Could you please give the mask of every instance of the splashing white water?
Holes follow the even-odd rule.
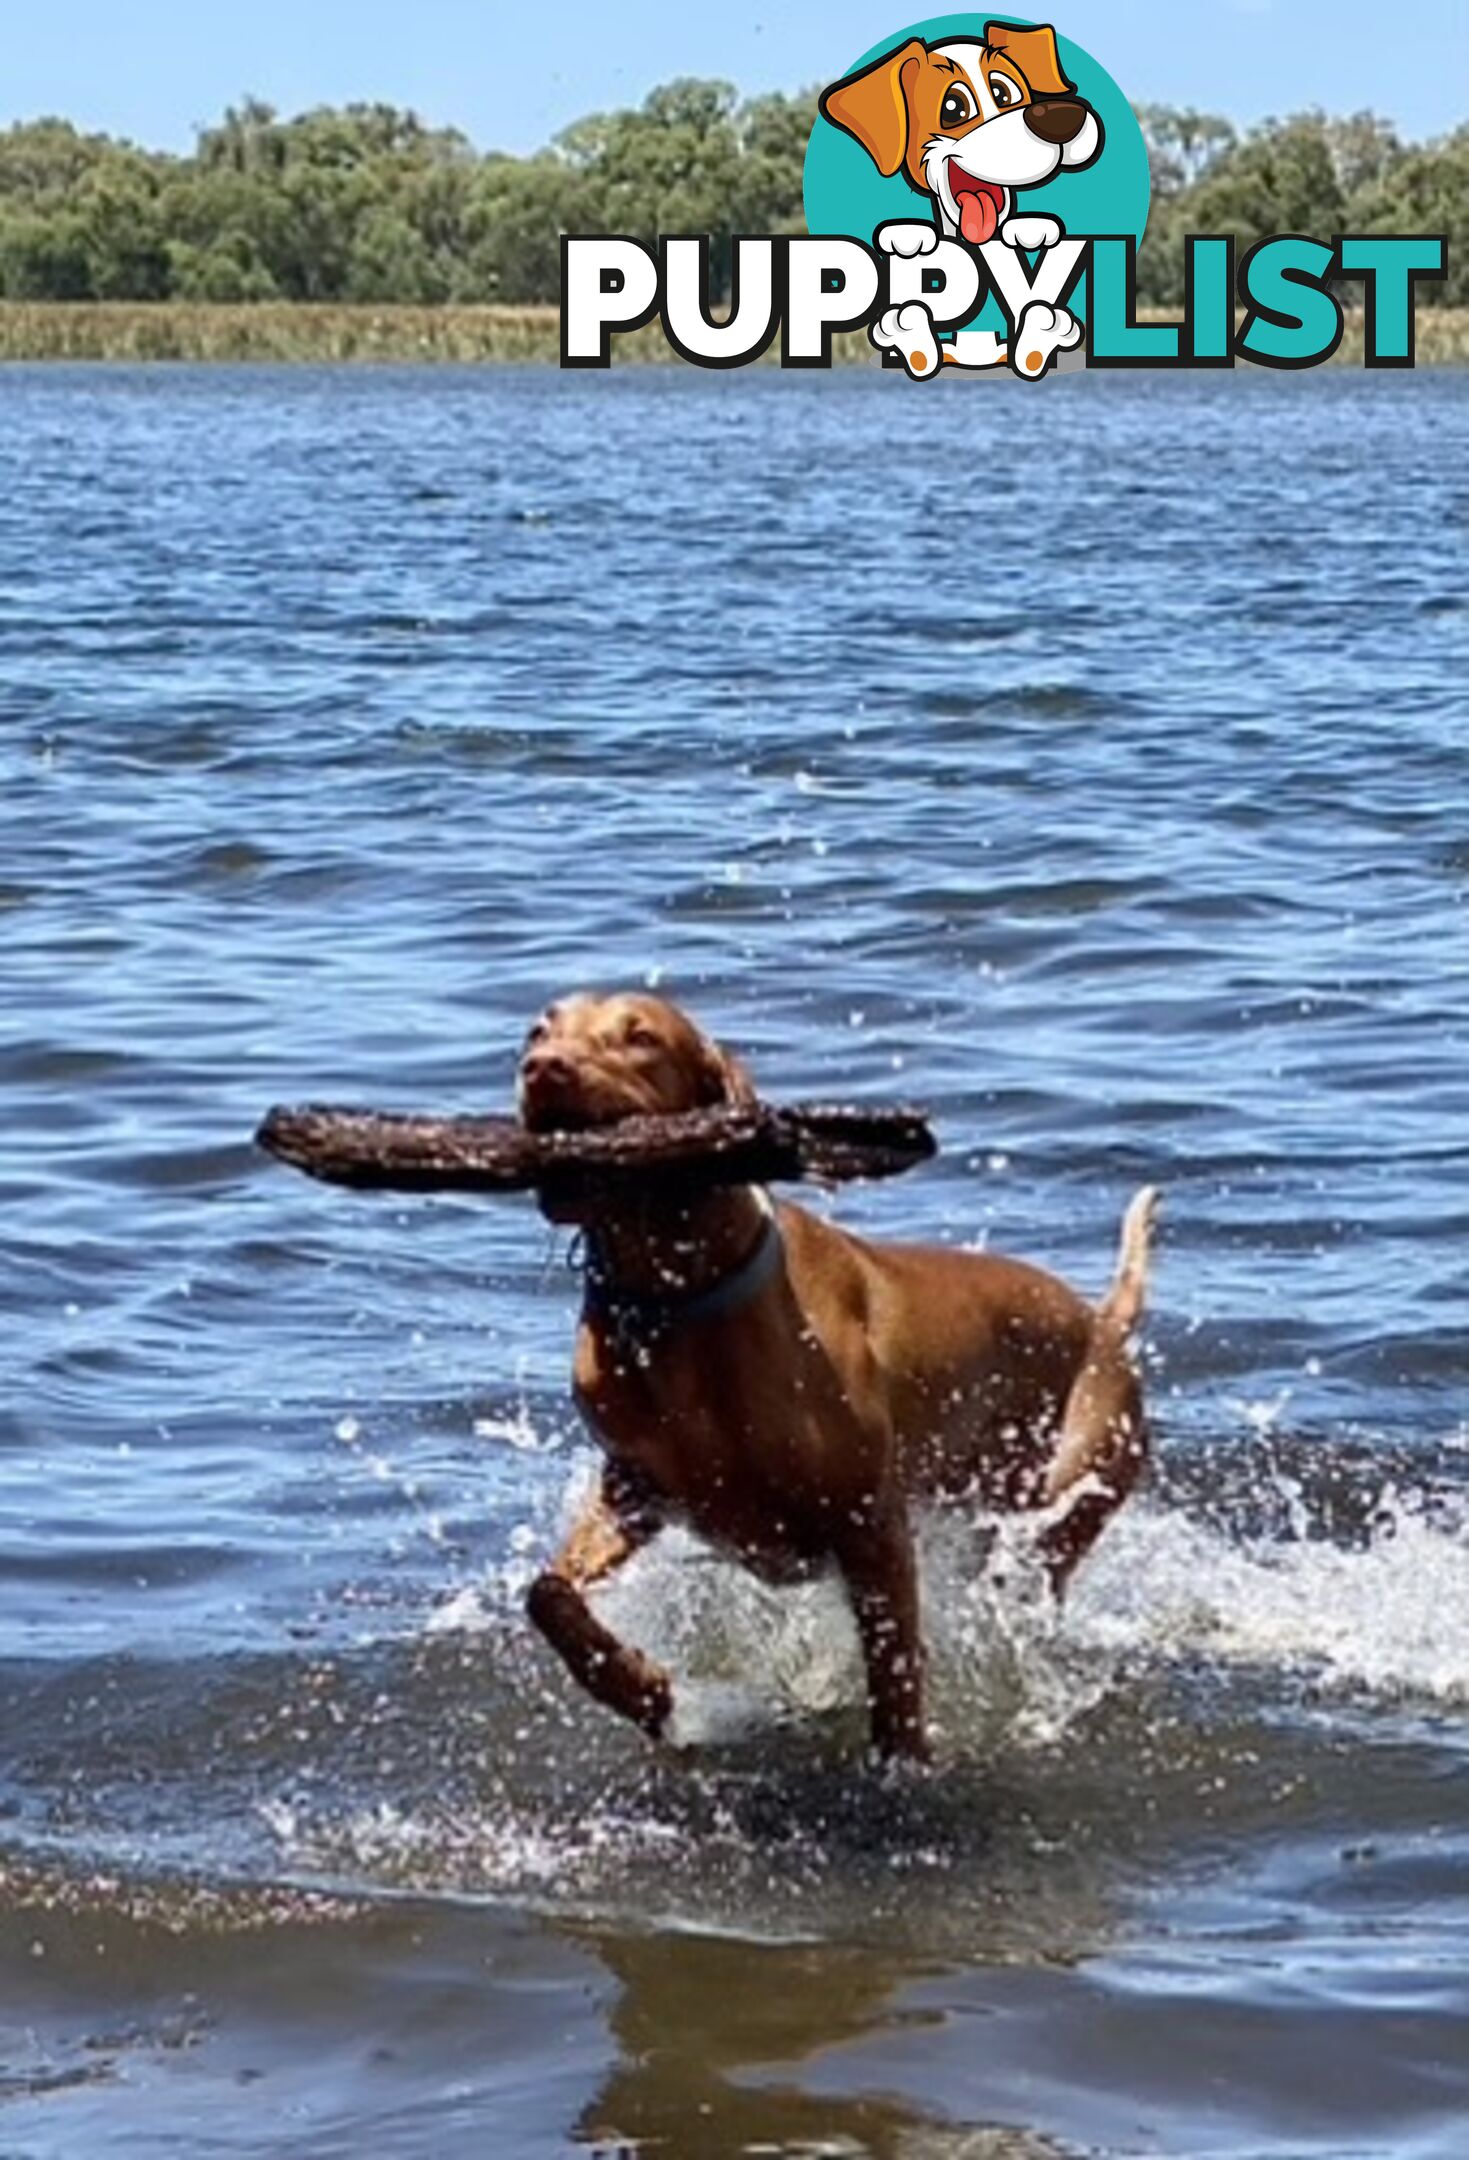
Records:
[[[478,1884],[487,1895],[513,1887],[521,1893],[552,1885],[561,1886],[611,1860],[621,1866],[637,1855],[655,1864],[680,1840],[678,1827],[633,1810],[589,1809],[572,1824],[489,1803],[461,1813],[443,1807],[420,1813],[386,1799],[337,1819],[319,1818],[310,1810],[279,1798],[261,1805],[261,1820],[293,1863],[418,1888],[449,1881],[461,1896]]]
[[[1144,1498],[1121,1513],[1081,1572],[1063,1609],[1049,1598],[1024,1521],[976,1522],[948,1513],[920,1525],[919,1549],[932,1714],[946,1752],[962,1755],[1053,1745],[1113,1688],[1121,1672],[1184,1657],[1308,1678],[1328,1690],[1448,1706],[1469,1703],[1469,1506],[1461,1495],[1433,1502],[1389,1489],[1378,1498],[1370,1532],[1349,1547],[1310,1534],[1303,1521],[1289,1538],[1235,1537],[1174,1505]],[[791,1588],[770,1588],[681,1532],[671,1530],[595,1598],[606,1623],[668,1665],[676,1677],[675,1744],[706,1744],[747,1736],[763,1726],[859,1706],[864,1692],[856,1633],[835,1576]],[[513,1567],[494,1587],[456,1591],[429,1622],[434,1632],[459,1632],[501,1623],[529,1568]]]
[[[647,1648],[678,1676],[673,1744],[690,1745],[735,1739],[765,1725],[861,1706],[864,1688],[858,1640],[846,1596],[834,1574],[794,1587],[769,1587],[677,1531],[637,1558],[598,1599],[606,1624]],[[1055,1608],[1021,1526],[970,1521],[952,1514],[924,1521],[918,1535],[931,1710],[946,1751],[969,1755],[1006,1741],[1024,1746],[1049,1744],[1108,1690],[1118,1661],[1112,1649],[1074,1640]]]
[[[1376,1493],[1369,1527],[1348,1544],[1327,1542],[1304,1502],[1281,1536],[1241,1536],[1157,1495],[1123,1510],[1058,1610],[1034,1559],[1030,1523],[973,1523],[954,1513],[921,1524],[919,1545],[932,1720],[943,1776],[913,1786],[930,1812],[898,1829],[881,1812],[886,1784],[857,1784],[906,1867],[948,1869],[971,1824],[989,1822],[973,1773],[1050,1791],[1053,1748],[1100,1748],[1105,1763],[1084,1806],[1108,1830],[1098,1791],[1155,1782],[1166,1757],[1133,1774],[1132,1719],[1162,1681],[1163,1735],[1172,1730],[1173,1679],[1196,1668],[1240,1675],[1248,1716],[1273,1707],[1369,1711],[1390,1740],[1408,1715],[1469,1704],[1469,1495]],[[707,1756],[661,1787],[639,1775],[637,1750],[562,1792],[563,1741],[539,1734],[524,1785],[491,1775],[482,1792],[322,1811],[313,1798],[268,1803],[266,1823],[294,1867],[457,1895],[622,1897],[631,1881],[640,1913],[667,1889],[672,1913],[690,1898],[703,1918],[761,1911],[761,1926],[824,1926],[825,1898],[843,1901],[868,1845],[833,1832],[833,1795],[851,1790],[850,1749],[861,1745],[863,1684],[855,1627],[836,1578],[775,1590],[676,1531],[641,1553],[595,1601],[606,1622],[671,1666],[676,1682],[675,1744],[733,1753]],[[489,1581],[455,1590],[428,1622],[436,1638],[525,1630],[520,1597],[536,1561],[522,1553]],[[1106,1767],[1109,1727],[1082,1722],[1114,1694],[1124,1705],[1123,1754]],[[600,1713],[568,1697],[559,1706],[574,1759]],[[770,1746],[780,1727],[797,1727],[813,1747]],[[844,1721],[840,1742],[812,1730],[830,1714]],[[678,1873],[692,1836],[700,1858],[693,1875]],[[1037,1877],[1023,1871],[1025,1911],[1034,1905]],[[830,1753],[835,1784],[812,1766]]]
[[[1390,1489],[1382,1494],[1369,1539],[1350,1548],[1315,1537],[1238,1542],[1176,1510],[1147,1506],[1123,1512],[1078,1581],[1069,1623],[1099,1645],[1128,1654],[1202,1653],[1221,1663],[1308,1673],[1328,1688],[1447,1706],[1469,1703],[1469,1511],[1463,1500],[1434,1505]]]

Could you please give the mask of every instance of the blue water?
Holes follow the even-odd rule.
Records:
[[[31,2153],[440,2153],[493,2134],[518,2153],[602,2149],[1455,2156],[1469,2092],[1469,1455],[1466,1420],[1469,375],[1074,379],[918,390],[880,375],[47,368],[0,378],[0,1735],[0,2149]],[[617,1593],[628,1629],[675,1658],[694,1747],[657,1757],[571,1692],[519,1623],[518,1593],[586,1465],[565,1390],[575,1280],[528,1202],[400,1201],[315,1189],[255,1154],[250,1134],[270,1102],[312,1097],[449,1109],[504,1107],[525,1020],[561,988],[655,982],[745,1051],[770,1095],[926,1101],[945,1146],[931,1170],[819,1204],[870,1230],[993,1243],[1100,1285],[1125,1197],[1146,1177],[1166,1189],[1166,1234],[1147,1349],[1160,1472],[1103,1544],[1060,1623],[937,1533],[926,1557],[944,1763],[926,1785],[890,1790],[862,1762],[848,1635],[830,1592],[773,1597],[677,1539]]]

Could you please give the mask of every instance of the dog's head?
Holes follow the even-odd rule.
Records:
[[[518,1101],[522,1121],[529,1130],[584,1129],[609,1124],[629,1115],[680,1112],[719,1104],[752,1102],[755,1090],[742,1065],[672,1003],[647,993],[623,992],[608,995],[580,993],[552,1003],[529,1029],[518,1072]]]
[[[1101,123],[1062,71],[1054,31],[1048,25],[1022,29],[991,21],[982,42],[950,38],[930,46],[915,38],[821,93],[821,113],[860,142],[886,178],[902,172],[916,191],[934,196],[946,227],[976,246],[991,240],[1008,211],[1012,190],[1041,184],[1062,169],[1076,169],[1094,162],[1102,147]]]

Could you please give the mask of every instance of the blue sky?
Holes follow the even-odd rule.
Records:
[[[479,146],[530,150],[587,110],[638,101],[653,84],[679,74],[725,76],[749,91],[829,80],[869,46],[933,9],[823,0],[744,0],[733,8],[655,0],[559,0],[547,8],[514,7],[497,0],[253,0],[249,7],[209,8],[194,0],[73,0],[73,5],[16,9],[0,66],[0,121],[52,112],[159,147],[187,149],[194,128],[249,91],[290,112],[315,103],[374,97],[417,107],[429,119],[460,125]],[[1401,13],[1362,0],[1061,0],[1049,19],[1103,63],[1132,97],[1196,105],[1247,121],[1316,104],[1341,113],[1372,106],[1412,136],[1432,135],[1469,118],[1469,0],[1419,0]]]

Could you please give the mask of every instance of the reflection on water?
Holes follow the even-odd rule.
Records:
[[[703,2131],[711,2150],[805,2152],[849,2150],[888,2160],[920,2152],[1043,2160],[1060,2149],[1027,2134],[950,2132],[920,2099],[801,2090],[803,2067],[834,2046],[942,2022],[941,2011],[899,2007],[900,1989],[917,1976],[915,1968],[869,1947],[836,1951],[827,1946],[768,1947],[708,1938],[620,1932],[587,1936],[622,1990],[608,2014],[620,2057],[605,2083],[577,2120],[574,2134],[589,2143],[615,2149],[676,2149]]]

